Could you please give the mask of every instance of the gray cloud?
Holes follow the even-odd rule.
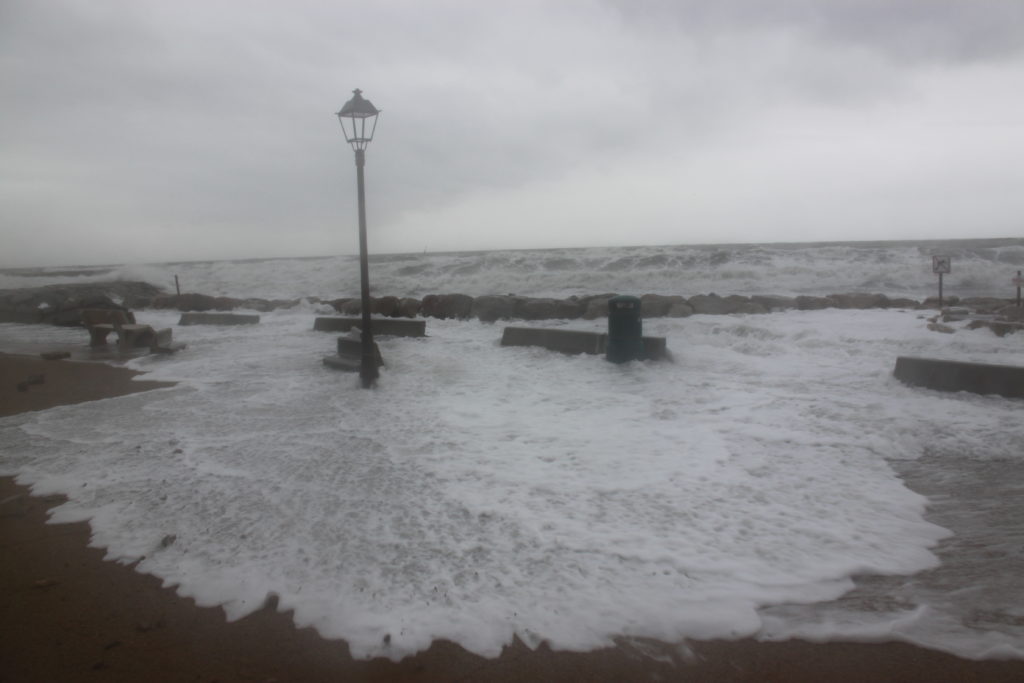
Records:
[[[1022,99],[1016,92],[1023,67],[1019,41],[1024,22],[1020,3],[955,1],[715,2],[458,2],[302,3],[13,0],[0,6],[0,79],[5,105],[0,112],[0,226],[5,264],[220,258],[350,252],[355,248],[353,158],[332,115],[358,86],[384,111],[366,168],[373,247],[389,251],[452,248],[636,242],[878,237],[835,217],[839,207],[860,202],[885,236],[954,235],[958,225],[928,207],[928,196],[953,196],[966,187],[986,189],[985,233],[1008,230],[1023,207],[1006,182],[1023,178],[1009,146],[1021,138]],[[800,192],[822,185],[813,202]],[[929,152],[936,146],[949,148],[940,159]]]
[[[952,0],[773,0],[762,2],[747,0],[721,0],[714,2],[681,2],[674,0],[607,0],[623,22],[645,32],[658,29],[712,39],[724,32],[756,30],[774,30],[795,31],[828,45],[853,46],[883,53],[896,60],[951,62],[987,60],[1022,52],[1021,30],[1024,25],[1024,5],[1014,0],[984,0],[980,2]]]

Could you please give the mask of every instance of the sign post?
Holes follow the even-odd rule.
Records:
[[[951,272],[951,257],[947,256],[933,256],[933,273],[937,273],[939,278],[938,283],[939,309],[943,309],[943,275]]]
[[[1021,293],[1022,285],[1024,285],[1024,278],[1021,277],[1021,270],[1017,270],[1017,276],[1011,280],[1016,286],[1016,306],[1021,308],[1022,304]]]

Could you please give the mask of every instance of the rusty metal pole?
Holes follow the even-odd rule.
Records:
[[[365,206],[364,175],[365,155],[363,149],[356,149],[355,154],[357,173],[360,261],[361,310],[362,319],[360,376],[363,388],[371,388],[379,375],[375,357],[371,323],[368,266],[368,254]]]
[[[939,279],[938,286],[938,296],[939,300],[938,305],[940,312],[943,307],[943,273],[939,271],[938,275]]]
[[[1022,286],[1021,270],[1018,270],[1016,280],[1017,284],[1016,291],[1016,306],[1021,308],[1022,304],[1021,293]]]

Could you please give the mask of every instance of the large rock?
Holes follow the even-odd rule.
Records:
[[[697,295],[689,299],[688,303],[697,314],[728,314],[740,312],[755,312],[751,310],[740,311],[741,309],[749,308],[750,300],[745,297],[733,295],[723,298],[714,293],[706,295]],[[758,312],[764,312],[764,308],[760,306]]]
[[[1024,331],[1024,323],[1020,322],[1012,321],[980,320],[974,320],[968,324],[968,329],[974,330],[984,327],[989,329],[995,334],[1000,337],[1018,332]]]
[[[268,312],[273,309],[273,304],[266,299],[256,298],[247,298],[240,302],[239,307],[244,309],[255,310],[259,312]]]
[[[959,305],[968,308],[972,311],[979,313],[993,313],[998,311],[1008,305],[1012,300],[990,297],[971,297],[959,300]]]
[[[939,307],[939,298],[936,296],[926,298],[919,306],[919,308],[926,309],[934,309]],[[943,306],[949,306],[956,305],[960,302],[960,298],[957,296],[944,296],[942,300]]]
[[[421,314],[425,317],[431,317],[445,319],[453,318],[458,319],[466,319],[470,317],[472,312],[473,298],[464,294],[444,294],[440,295],[432,294],[424,297],[421,303]]]
[[[128,296],[123,301],[123,306],[129,310],[143,309],[148,308],[151,306],[153,300],[153,296]]]
[[[212,310],[216,309],[216,301],[214,297],[207,295],[195,293],[188,293],[179,295],[164,295],[153,298],[152,307],[159,309],[176,309],[182,311],[195,311],[200,312]]]
[[[568,319],[578,318],[583,312],[582,306],[578,300],[535,298],[523,298],[518,300],[515,310],[515,316],[527,320]]]
[[[1001,308],[997,312],[1001,317],[1009,320],[1020,321],[1024,321],[1024,306],[1016,306],[1016,304],[1012,304]]]
[[[796,308],[800,310],[818,310],[835,307],[835,301],[828,297],[796,296]]]
[[[754,295],[750,297],[750,301],[763,307],[769,311],[779,311],[796,308],[796,299],[792,297],[779,296],[775,295]]]
[[[70,326],[80,325],[80,312],[88,308],[126,310],[125,306],[116,303],[116,299],[132,300],[150,297],[160,292],[159,288],[144,282],[114,281],[76,285],[56,285],[0,291],[0,321],[32,323],[45,323]]]
[[[150,304],[153,308],[162,309],[174,309],[184,312],[192,311],[199,312],[212,311],[229,311],[242,306],[245,301],[230,297],[221,296],[215,297],[208,295],[196,293],[186,293],[178,295],[161,295],[153,298]]]
[[[361,310],[362,308],[360,299],[349,299],[338,308],[337,309],[341,314],[355,316],[361,315]]]
[[[827,297],[835,301],[835,307],[843,309],[859,309],[888,308],[890,304],[889,300],[884,294],[855,293],[844,293],[842,294],[831,294]]]
[[[768,308],[759,303],[748,300],[739,304],[735,312],[739,314],[766,314],[770,312]]]
[[[242,304],[242,300],[235,298],[222,296],[214,297],[214,309],[218,311],[231,311],[238,307]]]
[[[670,296],[654,294],[645,294],[640,297],[641,303],[641,318],[651,318],[667,316],[674,305],[687,302],[682,296]],[[688,304],[687,307],[692,313],[692,308]]]
[[[371,299],[371,313],[386,317],[398,317],[398,311],[400,302],[399,297],[389,296],[382,297]]]
[[[675,318],[687,317],[694,314],[694,309],[685,299],[681,301],[672,303],[672,304],[666,313],[666,317]]]
[[[613,293],[607,293],[579,298],[578,302],[582,309],[582,318],[589,320],[594,320],[608,315],[608,301],[617,295]]]
[[[494,322],[498,320],[512,319],[515,315],[518,297],[507,295],[486,295],[474,298],[471,315],[484,322]]]
[[[333,307],[336,311],[341,312],[344,306],[354,299],[350,298],[338,298],[325,302]]]
[[[108,296],[96,293],[89,293],[79,297],[73,296],[62,301],[54,308],[47,307],[42,309],[42,322],[62,326],[78,327],[81,323],[81,311],[88,309],[100,309],[126,311],[126,308],[116,303]]]
[[[421,301],[418,299],[406,297],[400,300],[397,312],[399,317],[413,318],[420,314],[421,308]]]

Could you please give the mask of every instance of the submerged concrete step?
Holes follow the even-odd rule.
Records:
[[[260,315],[244,314],[214,313],[201,313],[194,312],[190,313],[183,313],[178,322],[178,326],[197,325],[239,325],[258,324],[260,321]]]
[[[501,346],[538,346],[555,351],[572,354],[584,353],[589,354],[604,354],[607,346],[607,333],[545,328],[505,327],[503,332]],[[643,336],[644,359],[659,360],[667,358],[667,342],[665,338]]]
[[[334,369],[349,372],[359,372],[361,368],[361,363],[359,358],[354,358],[339,356],[327,356],[323,358],[323,364]]]
[[[425,337],[425,320],[386,318],[371,318],[372,331],[374,335],[384,335],[408,337]],[[361,328],[362,319],[353,317],[319,317],[314,320],[314,331],[347,332],[355,328]]]

